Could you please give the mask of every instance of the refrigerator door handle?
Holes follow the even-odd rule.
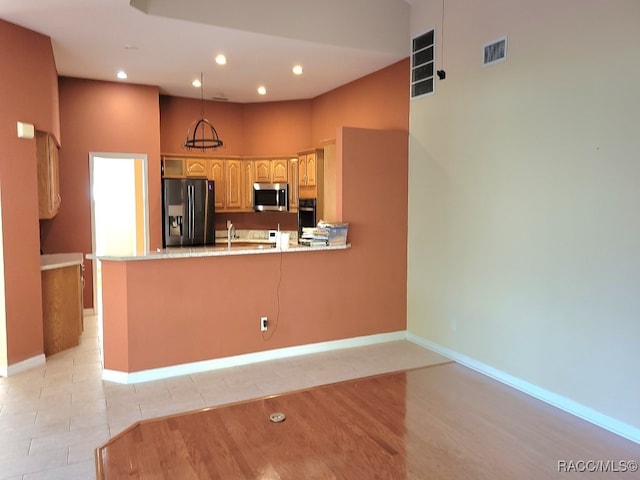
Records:
[[[194,189],[193,185],[188,185],[187,194],[188,192],[188,238],[193,241],[194,235]]]

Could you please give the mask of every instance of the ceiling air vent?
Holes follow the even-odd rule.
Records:
[[[412,39],[411,84],[411,98],[415,98],[421,96],[433,93],[434,89],[434,50],[435,32],[433,29]]]
[[[483,50],[483,65],[488,65],[501,62],[506,59],[507,45],[507,38],[506,36],[499,39],[484,45]]]

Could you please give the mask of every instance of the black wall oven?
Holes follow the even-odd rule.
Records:
[[[304,199],[299,199],[298,208],[298,234],[301,239],[302,233],[303,227],[315,227],[317,224],[317,220],[316,216],[317,208],[316,198],[308,198]]]

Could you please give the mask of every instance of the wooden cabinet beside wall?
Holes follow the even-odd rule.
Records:
[[[42,271],[42,295],[44,352],[46,356],[77,346],[83,329],[82,282],[81,265],[74,265]]]
[[[299,194],[300,198],[318,198],[320,201],[324,179],[323,180],[324,165],[323,161],[324,157],[324,151],[321,147],[298,153],[299,185]]]
[[[36,135],[38,190],[39,219],[51,219],[57,215],[61,202],[61,198],[59,184],[59,163],[58,146],[54,138],[50,133],[41,131],[36,131]]]

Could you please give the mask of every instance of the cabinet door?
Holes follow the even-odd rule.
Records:
[[[306,184],[306,177],[307,159],[306,155],[299,155],[298,160],[298,172],[299,176],[298,181],[298,185],[302,187],[307,185]]]
[[[242,161],[243,176],[242,181],[243,196],[242,209],[246,211],[253,211],[253,184],[256,180],[255,181],[255,176],[254,161]]]
[[[242,169],[240,160],[225,160],[225,171],[226,205],[226,209],[241,209],[242,205]]]
[[[289,208],[291,212],[296,212],[298,208],[298,200],[299,196],[298,192],[299,172],[299,164],[297,158],[293,158],[289,160],[289,169],[288,176],[290,181],[289,184]]]
[[[48,356],[79,345],[79,338],[82,332],[82,302],[80,265],[70,266],[41,271],[43,323],[43,340],[44,354]]]
[[[181,158],[163,157],[162,162],[162,174],[163,178],[185,178],[184,160]]]
[[[207,177],[207,164],[208,160],[204,159],[197,159],[191,158],[186,160],[186,177]]]
[[[58,212],[61,201],[59,186],[59,170],[58,148],[53,138],[49,133],[37,131],[36,134],[36,147],[38,190],[39,219],[52,219]]]
[[[271,169],[270,160],[255,160],[255,170],[256,182],[263,183],[271,183]]]
[[[306,156],[306,168],[305,173],[306,181],[305,186],[316,186],[316,157],[315,153],[308,153]]]
[[[271,161],[271,182],[276,183],[288,183],[288,159],[276,159]]]
[[[208,173],[207,178],[210,180],[214,180],[215,184],[215,208],[217,212],[225,209],[225,200],[226,196],[225,187],[225,183],[224,160],[214,159],[208,161]]]

